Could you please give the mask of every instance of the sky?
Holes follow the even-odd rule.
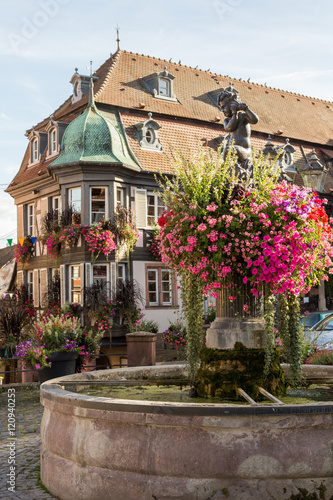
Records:
[[[332,28],[333,4],[330,0],[219,0],[168,0],[164,2],[127,0],[20,0],[1,2],[0,32],[0,247],[6,246],[8,237],[16,243],[16,209],[12,198],[4,191],[18,171],[28,143],[24,132],[48,116],[73,93],[69,82],[77,66],[79,73],[88,73],[86,68],[91,60],[96,70],[116,49],[116,26],[120,31],[120,47],[125,50],[173,61],[236,78],[249,79],[253,82],[333,102],[333,32]]]

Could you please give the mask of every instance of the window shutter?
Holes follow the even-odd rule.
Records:
[[[40,272],[40,304],[42,307],[46,307],[47,301],[48,278],[48,276],[47,269],[41,269]]]
[[[111,296],[114,297],[116,292],[116,264],[115,262],[111,262],[111,280],[110,278],[111,286]]]
[[[22,205],[18,205],[17,208],[17,237],[19,238],[23,238],[24,236],[24,206]]]
[[[145,228],[147,225],[147,191],[144,189],[136,189],[135,204],[135,215],[136,223],[137,227],[141,228]]]
[[[81,299],[80,303],[82,307],[84,304],[84,289],[87,283],[85,280],[85,265],[86,264],[82,263],[78,266],[80,266],[80,270],[81,286]]]
[[[17,287],[20,288],[23,284],[23,271],[18,271],[17,274]]]
[[[92,267],[90,263],[86,263],[86,286],[90,287],[92,284]]]
[[[60,265],[60,286],[61,302],[61,306],[63,306],[66,302],[66,266],[64,265]]]
[[[35,307],[39,307],[40,306],[39,293],[39,270],[37,269],[36,268],[33,272],[33,295],[34,305]]]

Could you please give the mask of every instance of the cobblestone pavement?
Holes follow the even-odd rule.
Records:
[[[13,391],[9,392],[5,391],[0,394],[0,496],[1,500],[41,500],[54,498],[37,484],[39,471],[40,459],[40,446],[41,442],[39,432],[43,409],[39,401],[39,388],[15,388],[15,406],[13,406],[14,397],[12,397]],[[9,484],[6,482],[10,479],[10,466],[15,466],[15,492],[8,491]],[[8,423],[13,422],[8,416],[15,419],[15,431],[8,427]],[[13,414],[7,412],[11,406],[14,410]],[[16,464],[7,463],[14,459]],[[9,433],[10,430],[15,433],[13,437]]]

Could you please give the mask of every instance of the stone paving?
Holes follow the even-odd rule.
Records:
[[[15,418],[15,431],[8,428],[9,419],[8,418],[9,401],[14,401],[12,397],[13,391],[7,392],[7,389],[0,394],[0,496],[1,500],[10,500],[14,499],[25,500],[40,500],[56,498],[46,492],[37,484],[40,464],[40,446],[41,442],[39,432],[43,409],[39,399],[39,388],[23,388],[15,387],[15,406],[12,406],[14,411],[11,418]],[[7,462],[14,459],[15,460],[15,492],[9,491],[7,482],[9,478],[10,466],[14,465]],[[9,434],[10,431],[14,432],[14,436]]]

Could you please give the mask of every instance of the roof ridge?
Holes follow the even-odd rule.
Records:
[[[118,49],[116,53],[112,55],[112,61],[106,76],[98,91],[94,95],[95,98],[99,96],[102,92],[106,86],[107,83],[109,79],[117,61],[119,60],[122,50],[120,49]]]

